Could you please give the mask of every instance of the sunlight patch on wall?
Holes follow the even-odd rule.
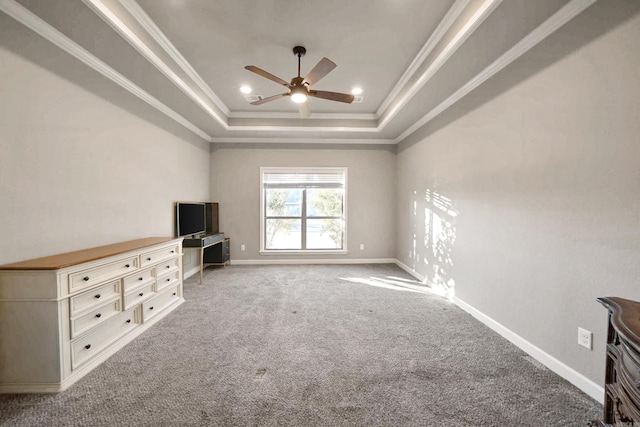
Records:
[[[423,257],[423,262],[427,267],[426,277],[430,285],[438,292],[450,298],[454,297],[455,289],[455,282],[452,276],[453,259],[452,254],[456,238],[455,220],[458,214],[449,198],[440,193],[427,189],[425,193],[424,226],[424,247],[426,251]]]
[[[456,237],[456,219],[459,213],[454,207],[452,200],[443,193],[428,188],[423,193],[413,192],[411,201],[410,222],[412,240],[408,258],[408,266],[419,276],[424,277],[424,284],[430,287],[432,292],[452,299],[455,293],[455,281],[453,277],[453,253]]]
[[[412,261],[412,268],[415,272],[416,264],[417,259],[418,261],[417,252],[417,223],[416,219],[417,213],[417,201],[414,197],[413,205],[412,214],[412,220],[413,218],[412,225],[413,231],[412,246],[412,250],[409,255],[409,256]],[[416,195],[417,194],[414,190],[414,196]]]

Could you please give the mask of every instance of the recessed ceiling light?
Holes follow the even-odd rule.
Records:
[[[240,91],[244,94],[248,94],[252,92],[252,88],[248,86],[244,85],[240,87]]]
[[[354,95],[361,95],[363,92],[362,88],[358,87],[354,87],[353,89],[352,87],[351,93]]]

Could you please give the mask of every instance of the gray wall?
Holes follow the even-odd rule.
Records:
[[[235,147],[216,146],[211,155],[211,200],[220,203],[220,228],[231,240],[231,258],[236,261],[240,260],[279,261],[286,259],[307,258],[310,256],[259,255],[260,199],[260,167],[327,166],[348,167],[347,206],[347,234],[348,254],[316,256],[311,258],[338,259],[395,258],[395,212],[393,207],[395,184],[395,154],[386,147],[338,147],[324,148],[297,146],[267,145],[259,147],[240,144]],[[358,250],[361,243],[365,244],[365,251]],[[247,249],[243,252],[239,249],[242,243]]]
[[[144,237],[173,235],[173,202],[180,200],[205,200],[209,193],[209,144],[187,134],[180,137],[147,121],[42,67],[10,51],[0,47],[0,215],[0,263],[6,263]],[[79,64],[68,58],[67,67],[72,73]],[[150,117],[154,115],[150,107],[138,105]],[[118,91],[114,84],[106,82],[107,90]],[[45,57],[52,58],[58,54],[58,49],[53,50]]]
[[[636,17],[508,89],[490,101],[463,112],[453,112],[399,147],[397,159],[398,188],[397,259],[430,280],[454,282],[457,297],[595,382],[603,385],[607,311],[594,300],[600,296],[617,296],[640,300],[640,141],[640,80],[637,75],[640,68],[640,18]],[[577,327],[594,331],[594,352],[577,346]],[[449,224],[448,233],[436,237],[424,218],[435,216]],[[450,200],[449,214],[426,198],[427,191],[436,192]],[[452,265],[433,257],[432,240],[439,242],[435,250],[449,255]],[[535,49],[523,62],[540,60]]]
[[[120,98],[121,89],[32,34],[1,34],[0,45],[0,264],[152,235],[173,235],[173,202],[211,200],[220,202],[221,229],[232,238],[232,260],[275,261],[296,257],[259,256],[259,166],[348,166],[348,255],[326,256],[330,259],[396,258],[420,275],[444,286],[455,285],[456,296],[594,381],[602,385],[606,314],[593,299],[608,294],[640,300],[640,243],[640,167],[640,104],[639,55],[640,19],[636,17],[492,98],[465,111],[464,104],[483,91],[481,87],[398,148],[398,154],[381,147],[218,146],[209,154],[209,146],[131,96]],[[576,346],[577,326],[594,331],[594,352]],[[195,267],[197,259],[187,252],[185,271]],[[529,60],[539,63],[535,49]]]

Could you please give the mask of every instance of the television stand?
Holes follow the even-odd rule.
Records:
[[[200,248],[200,276],[199,283],[202,284],[204,264],[205,264],[205,249],[217,244],[223,243],[225,239],[224,237],[224,233],[214,234],[206,235],[199,237],[188,238],[184,238],[183,243],[183,247]]]

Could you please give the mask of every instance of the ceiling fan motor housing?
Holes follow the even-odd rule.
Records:
[[[304,78],[302,77],[294,77],[291,81],[291,86],[295,87],[299,86],[303,86],[306,87],[307,85],[308,84],[304,84]]]
[[[305,55],[306,53],[306,49],[302,46],[295,46],[293,49],[293,54],[299,58]]]

